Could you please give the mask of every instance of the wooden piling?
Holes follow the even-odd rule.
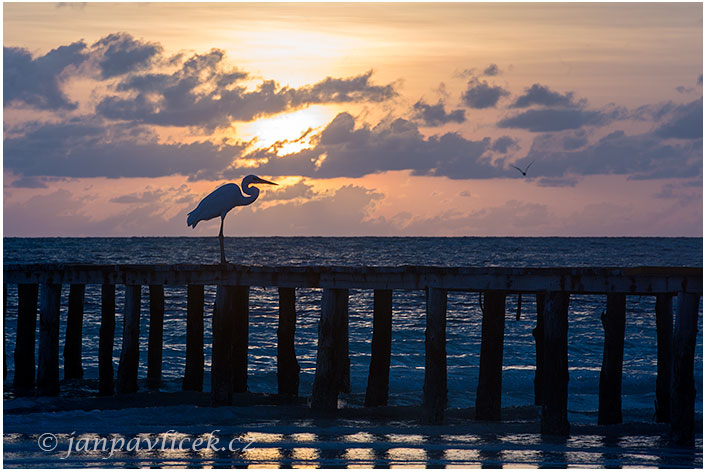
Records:
[[[487,292],[483,295],[485,300],[482,321],[482,331],[479,376],[476,399],[476,409],[475,416],[477,420],[500,421],[501,415],[502,370],[505,314],[505,294],[501,292]]]
[[[379,289],[374,291],[373,326],[373,333],[371,345],[371,359],[365,401],[365,407],[383,406],[387,405],[389,388],[389,376],[391,353],[392,321],[392,290]]]
[[[318,334],[317,362],[311,404],[312,408],[323,412],[336,410],[338,393],[350,391],[350,362],[348,350],[348,297],[349,293],[347,289],[324,289],[322,294],[321,311]]]
[[[567,415],[568,387],[569,376],[568,369],[568,316],[569,292],[548,292],[545,297],[544,322],[544,363],[542,403],[541,433],[545,435],[553,435],[568,436],[570,428]]]
[[[83,379],[82,354],[82,331],[84,310],[85,284],[71,284],[70,287],[64,349],[64,379]]]
[[[7,366],[6,343],[6,331],[5,327],[7,326],[6,320],[7,310],[7,284],[3,284],[3,381],[5,381],[7,377]]]
[[[544,317],[545,297],[545,293],[537,293],[536,298],[536,302],[537,322],[536,327],[532,330],[532,334],[535,340],[536,354],[536,366],[534,382],[534,404],[538,406],[542,406],[542,393],[544,386],[543,382],[544,368]]]
[[[35,380],[35,345],[36,335],[38,294],[39,288],[37,284],[18,284],[18,312],[15,349],[14,354],[15,371],[14,376],[14,389],[16,395],[25,395],[30,393],[34,390]]]
[[[186,351],[185,372],[182,385],[182,390],[203,391],[204,365],[204,285],[188,285],[187,290],[187,318]]]
[[[295,288],[283,287],[278,288],[279,298],[279,314],[277,334],[278,338],[277,357],[278,394],[283,395],[287,395],[298,396],[300,367],[297,361],[295,352],[294,341],[296,325]]]
[[[141,285],[125,285],[125,292],[124,319],[122,347],[118,369],[117,388],[117,393],[121,394],[128,393],[135,393],[138,389],[139,345],[140,319],[141,295]]]
[[[671,396],[670,440],[674,445],[690,447],[694,447],[694,402],[696,393],[694,379],[694,358],[698,323],[699,294],[681,292],[678,296],[678,309],[674,329],[672,383]]]
[[[447,289],[429,287],[427,294],[427,304],[425,342],[425,372],[423,392],[423,422],[433,424],[443,424],[444,413],[447,403],[447,371],[446,348],[446,327]]]
[[[247,391],[248,343],[249,327],[249,286],[236,286],[234,289],[234,297],[233,330],[232,335],[233,343],[232,348],[233,388],[233,392],[240,393]]]
[[[660,423],[670,423],[670,399],[672,368],[673,317],[673,313],[672,302],[673,296],[669,294],[659,294],[656,298],[655,310],[656,314],[657,340],[657,355],[658,359],[657,370],[656,393],[656,411],[655,413],[656,421]]]
[[[115,327],[115,284],[103,284],[101,288],[101,320],[99,336],[99,395],[104,396],[114,395],[114,377],[113,354]]]
[[[147,387],[150,389],[158,389],[161,383],[162,365],[163,335],[164,311],[164,285],[149,285],[150,313],[148,344],[148,358]]]
[[[607,295],[607,302],[606,309],[601,318],[605,335],[602,366],[599,381],[599,400],[598,425],[618,424],[622,422],[621,397],[622,371],[625,333],[626,299],[625,294],[612,293]]]
[[[212,330],[213,334],[212,345],[211,384],[211,397],[213,405],[228,405],[232,404],[233,383],[232,379],[233,371],[231,363],[232,355],[233,314],[235,299],[235,286],[218,285],[214,305]]]
[[[55,396],[59,394],[59,323],[61,288],[61,284],[43,284],[40,293],[40,323],[37,380],[37,390],[40,395]]]

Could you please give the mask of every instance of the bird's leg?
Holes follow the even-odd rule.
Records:
[[[221,259],[221,263],[223,264],[227,263],[225,256],[224,245],[224,238],[223,231],[224,217],[221,217],[221,222],[219,235],[220,249]]]

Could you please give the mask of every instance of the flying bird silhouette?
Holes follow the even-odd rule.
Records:
[[[534,159],[524,170],[516,166],[512,165],[510,166],[518,170],[522,175],[526,177],[527,175],[527,171],[530,167],[535,161]]]
[[[187,220],[187,226],[195,228],[199,221],[207,221],[219,216],[221,217],[221,222],[219,236],[221,259],[221,263],[226,263],[224,247],[223,225],[226,214],[232,209],[237,206],[244,206],[252,203],[259,197],[259,188],[250,185],[255,184],[262,184],[279,185],[254,175],[248,175],[241,181],[242,191],[246,196],[242,194],[240,189],[237,184],[231,183],[225,184],[213,191],[202,200],[195,209],[188,213]]]

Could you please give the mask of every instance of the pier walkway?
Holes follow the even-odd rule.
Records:
[[[212,342],[211,397],[213,405],[231,405],[234,393],[247,391],[248,319],[251,286],[278,288],[279,312],[277,363],[278,395],[299,396],[299,366],[294,352],[296,288],[322,288],[315,381],[311,395],[311,409],[335,415],[338,393],[350,391],[350,372],[348,326],[348,298],[350,289],[374,290],[372,353],[365,404],[370,407],[387,405],[394,289],[426,291],[425,374],[422,396],[422,421],[433,424],[443,423],[447,399],[446,314],[448,291],[478,292],[482,308],[482,339],[475,412],[477,420],[500,421],[502,366],[506,297],[515,294],[537,297],[537,324],[533,332],[536,345],[535,404],[542,406],[541,433],[568,436],[570,427],[567,415],[568,381],[568,331],[571,294],[594,294],[607,296],[603,324],[605,337],[599,391],[598,424],[622,423],[621,386],[625,325],[626,295],[656,296],[655,310],[658,345],[656,421],[670,424],[670,438],[674,444],[694,445],[694,358],[702,283],[702,267],[569,268],[427,267],[268,267],[233,265],[156,265],[12,264],[4,266],[5,298],[8,284],[18,284],[18,297],[14,385],[16,395],[59,395],[59,318],[61,285],[70,285],[64,353],[65,378],[81,378],[83,374],[81,348],[85,284],[102,285],[99,357],[99,396],[137,392],[142,286],[149,286],[148,386],[160,385],[164,310],[164,286],[187,286],[186,366],[182,389],[202,391],[204,375],[204,342]],[[125,286],[123,337],[116,380],[112,361],[115,333],[116,285]],[[213,340],[204,340],[204,285],[218,286],[213,317]],[[39,317],[38,357],[35,362],[37,313]]]

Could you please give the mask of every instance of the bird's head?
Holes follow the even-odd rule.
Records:
[[[244,178],[242,183],[244,187],[249,185],[252,184],[263,184],[278,185],[278,184],[261,178],[255,175],[249,175]]]

